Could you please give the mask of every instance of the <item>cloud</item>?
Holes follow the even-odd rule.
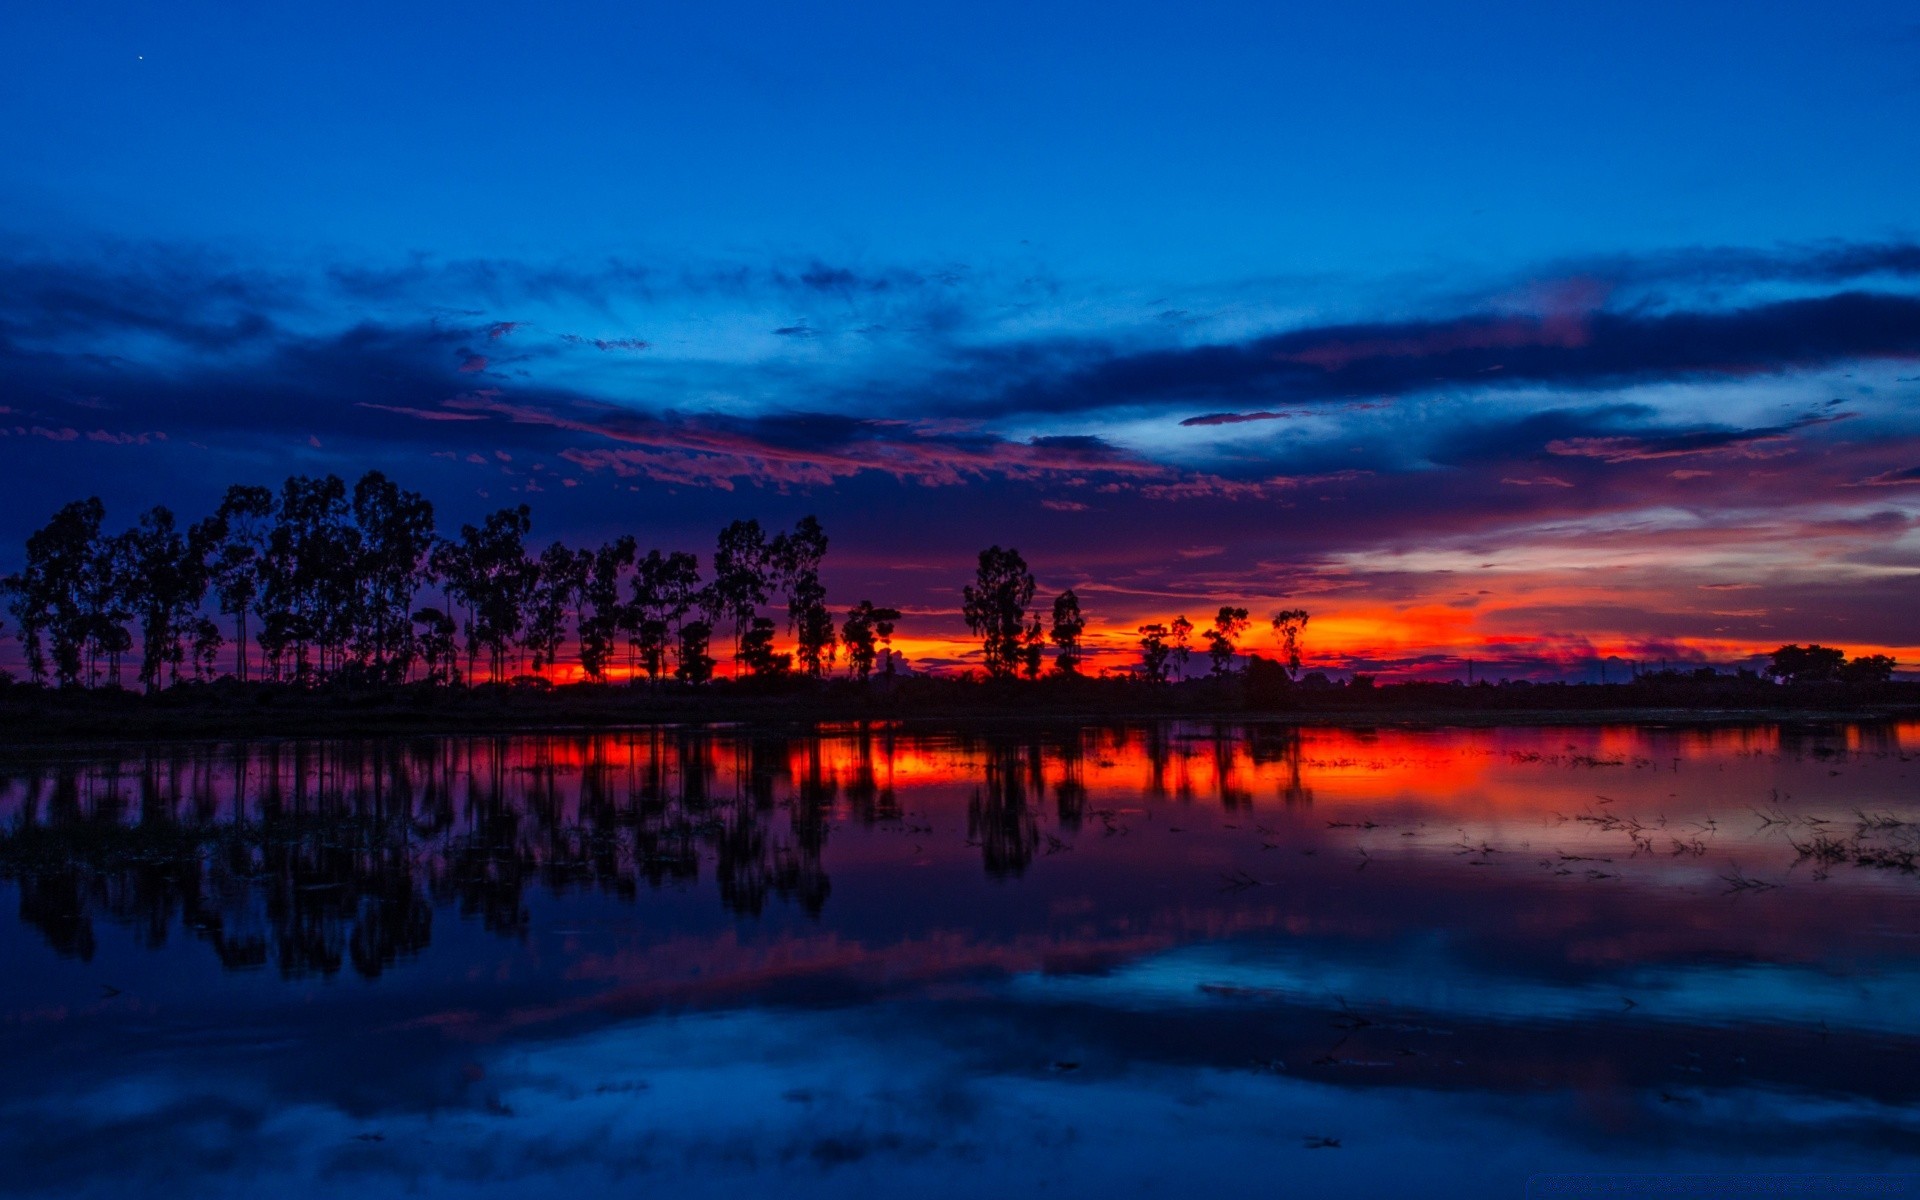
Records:
[[[1191,417],[1181,420],[1180,425],[1184,427],[1197,427],[1216,426],[1284,419],[1290,417],[1301,415],[1300,413],[1259,411],[1246,413],[1214,413]]]
[[[590,338],[576,334],[562,334],[562,341],[570,344],[589,345],[603,352],[609,352],[618,350],[637,351],[648,349],[651,343],[638,338],[626,337],[608,339]]]
[[[1858,481],[1850,486],[1902,486],[1920,484],[1920,466],[1910,468],[1888,470]]]
[[[1786,452],[1786,444],[1796,431],[1845,419],[1845,414],[1829,417],[1811,417],[1792,423],[1748,430],[1698,429],[1652,436],[1594,436],[1557,439],[1548,443],[1545,450],[1554,455],[1594,459],[1611,464],[1711,455],[1724,455],[1748,458],[1774,457]],[[1700,473],[1688,472],[1689,478]]]
[[[1090,342],[1036,343],[981,352],[952,384],[963,393],[954,403],[976,413],[1065,413],[1232,398],[1276,399],[1297,402],[1375,396],[1395,397],[1459,387],[1490,388],[1524,385],[1583,389],[1682,380],[1738,379],[1859,360],[1920,358],[1920,297],[1886,293],[1848,292],[1726,310],[1601,312],[1547,316],[1473,314],[1441,319],[1309,327],[1235,342],[1136,351]],[[1233,413],[1220,413],[1196,423],[1228,423]]]

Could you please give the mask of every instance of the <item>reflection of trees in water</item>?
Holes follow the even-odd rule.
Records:
[[[830,891],[821,860],[839,784],[823,764],[817,739],[800,745],[803,768],[794,771],[795,739],[770,738],[723,748],[707,730],[671,730],[621,737],[291,743],[173,752],[117,762],[52,764],[0,777],[0,792],[20,800],[0,839],[0,876],[20,886],[20,916],[60,954],[89,960],[97,949],[96,921],[122,926],[157,948],[176,927],[208,945],[232,969],[274,964],[285,976],[332,975],[347,967],[368,978],[427,947],[436,906],[447,905],[498,933],[516,936],[528,927],[530,893],[603,892],[632,899],[642,890],[695,883],[703,856],[713,857],[722,902],[740,914],[759,914],[774,895],[818,914]],[[739,766],[734,795],[713,786],[728,765]]]
[[[1039,844],[1038,824],[1028,804],[1029,783],[1038,783],[1032,768],[1038,757],[1028,757],[1023,746],[1010,739],[994,739],[985,747],[983,784],[974,790],[968,809],[968,839],[981,847],[985,869],[994,878],[1020,877],[1031,862]]]
[[[528,930],[533,894],[600,893],[632,900],[646,890],[696,886],[708,860],[720,900],[730,912],[752,917],[781,902],[818,916],[832,890],[822,861],[835,816],[872,826],[906,818],[893,778],[898,754],[948,759],[953,783],[973,780],[966,827],[989,876],[1019,878],[1042,848],[1064,845],[1041,828],[1047,807],[1060,833],[1079,831],[1089,809],[1089,777],[1129,763],[1144,769],[1125,777],[1150,796],[1188,795],[1189,764],[1210,759],[1218,801],[1229,810],[1253,804],[1247,768],[1281,775],[1281,799],[1305,804],[1299,734],[1274,727],[1217,725],[1178,736],[1166,725],[1077,726],[908,737],[887,726],[816,735],[680,727],[614,735],[270,743],[168,748],[114,761],[52,763],[0,773],[0,876],[20,886],[20,917],[62,955],[89,959],[96,951],[96,922],[105,920],[157,948],[177,929],[210,946],[229,968],[272,966],[291,977],[354,971],[369,978],[427,946],[438,907],[511,937]]]

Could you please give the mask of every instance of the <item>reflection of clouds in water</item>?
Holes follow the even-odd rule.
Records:
[[[1791,965],[1722,962],[1632,969],[1589,980],[1528,978],[1458,960],[1437,946],[1355,947],[1318,942],[1304,949],[1249,942],[1179,947],[1096,974],[1029,974],[1010,982],[1009,991],[1033,1002],[1084,1004],[1147,1011],[1210,1007],[1233,1002],[1381,1005],[1402,1013],[1440,1014],[1471,1019],[1579,1022],[1633,1012],[1635,1019],[1714,1024],[1754,1023],[1870,1031],[1920,1037],[1920,1010],[1908,1002],[1920,992],[1920,967],[1912,963],[1884,964],[1866,972],[1843,975]]]
[[[201,1196],[353,1192],[378,1195],[446,1190],[464,1195],[587,1195],[624,1180],[673,1196],[736,1195],[746,1186],[792,1196],[1046,1194],[1104,1196],[1190,1194],[1209,1187],[1266,1191],[1283,1179],[1294,1194],[1391,1194],[1415,1166],[1433,1195],[1477,1196],[1518,1185],[1536,1169],[1602,1169],[1629,1157],[1618,1144],[1579,1145],[1544,1130],[1584,1126],[1577,1093],[1511,1097],[1335,1087],[1284,1075],[1089,1061],[1076,1071],[1051,1070],[1039,1044],[975,1040],[992,1027],[964,1024],[947,1034],[909,1028],[896,1010],[831,1013],[756,1012],[639,1021],[567,1039],[510,1046],[476,1059],[459,1102],[390,1106],[313,1098],[288,1105],[266,1088],[232,1087],[201,1072],[192,1056],[129,1080],[17,1099],[2,1110],[0,1144],[14,1164],[32,1147],[34,1168],[0,1182],[0,1192],[123,1195],[190,1189]],[[1872,1104],[1754,1095],[1727,1109],[1679,1113],[1681,1124],[1763,1129],[1783,1120],[1832,1130],[1889,1119]],[[1657,1144],[1630,1154],[1641,1169],[1727,1169],[1752,1160],[1753,1142],[1715,1148]],[[1339,1138],[1342,1151],[1308,1149],[1311,1137]]]

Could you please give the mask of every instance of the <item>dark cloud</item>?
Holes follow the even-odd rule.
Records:
[[[1486,388],[1520,384],[1588,388],[1698,379],[1736,379],[1859,360],[1920,358],[1920,298],[1898,294],[1851,292],[1719,311],[1608,311],[1547,317],[1477,314],[1448,319],[1315,327],[1231,343],[1140,352],[1086,344],[1022,346],[982,353],[973,366],[974,411],[1010,413],[1062,413],[1221,399],[1271,398],[1297,402],[1371,396],[1397,396],[1461,387]]]
[[[577,334],[568,333],[561,336],[563,342],[578,345],[589,345],[603,352],[622,350],[629,351],[638,351],[648,349],[651,343],[638,338],[626,337],[608,339],[592,338]]]

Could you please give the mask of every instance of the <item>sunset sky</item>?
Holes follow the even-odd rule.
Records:
[[[647,546],[711,552],[714,531],[737,516],[783,526],[816,512],[833,540],[825,577],[836,609],[866,597],[906,609],[901,644],[923,668],[968,662],[958,594],[979,548],[1016,545],[1039,576],[1042,603],[1072,585],[1112,666],[1141,621],[1305,606],[1311,665],[1410,676],[1598,677],[1600,658],[1733,662],[1791,640],[1920,660],[1920,25],[1911,4],[1049,5],[603,4],[558,17],[538,4],[74,3],[10,6],[0,25],[0,457],[0,572],[18,566],[22,539],[64,501],[99,494],[116,529],[156,502],[197,517],[228,484],[378,467],[436,502],[444,531],[508,503],[533,505],[535,545],[633,533]]]

